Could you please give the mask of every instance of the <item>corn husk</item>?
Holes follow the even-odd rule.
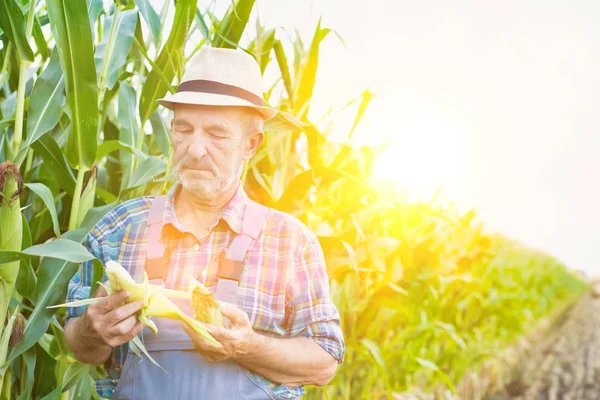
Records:
[[[19,198],[23,191],[23,183],[17,165],[7,161],[0,164],[0,249],[11,251],[21,251],[23,230]],[[0,265],[0,336],[1,336],[10,300],[13,293],[20,265],[20,261],[15,261]]]
[[[179,309],[167,296],[171,296],[181,298],[190,298],[190,294],[178,291],[165,289],[160,286],[149,284],[146,274],[143,283],[139,284],[135,282],[129,274],[119,263],[110,260],[106,264],[106,272],[110,285],[110,292],[116,292],[124,289],[129,293],[128,302],[135,301],[140,299],[144,299],[144,306],[138,317],[155,335],[158,331],[156,325],[148,318],[155,317],[177,319],[187,323],[197,333],[216,347],[220,347],[220,345],[200,322],[189,316]]]

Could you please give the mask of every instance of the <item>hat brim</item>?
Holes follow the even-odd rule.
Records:
[[[265,121],[274,117],[278,111],[273,108],[265,106],[258,106],[246,100],[237,97],[225,95],[209,93],[187,92],[178,92],[173,94],[167,94],[164,98],[156,100],[159,104],[169,109],[173,110],[176,103],[183,104],[208,105],[215,106],[239,106],[252,108],[259,112],[263,115]]]

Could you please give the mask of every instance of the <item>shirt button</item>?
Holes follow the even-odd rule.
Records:
[[[198,244],[197,244],[193,246],[193,250],[196,251],[198,251],[200,247]]]

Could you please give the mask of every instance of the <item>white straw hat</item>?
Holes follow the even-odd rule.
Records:
[[[176,93],[168,93],[164,98],[157,100],[159,104],[170,109],[174,109],[174,103],[223,106],[240,106],[253,108],[261,113],[265,120],[273,118],[277,113],[276,109],[268,107],[262,97],[262,78],[259,65],[253,57],[242,50],[236,49],[216,48],[206,45],[191,59]]]

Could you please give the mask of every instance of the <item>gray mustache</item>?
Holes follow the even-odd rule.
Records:
[[[207,169],[213,171],[214,171],[213,165],[205,159],[199,159],[201,160],[186,158],[180,162],[180,166],[182,167],[196,169]]]

